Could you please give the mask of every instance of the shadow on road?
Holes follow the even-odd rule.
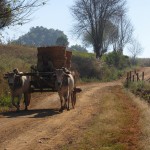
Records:
[[[14,111],[12,111],[0,113],[0,117],[1,116],[8,118],[24,117],[27,118],[42,118],[50,116],[54,116],[55,115],[60,114],[59,109],[55,108],[51,109],[35,109],[31,110],[33,109],[26,111],[22,110],[18,112]]]

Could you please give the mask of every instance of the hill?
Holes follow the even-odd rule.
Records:
[[[60,44],[68,45],[68,41],[67,36],[63,33],[64,32],[60,30],[48,29],[41,26],[36,26],[38,27],[32,27],[29,32],[24,35],[20,36],[17,40],[11,42],[14,43],[19,44],[19,45],[36,46],[36,47],[43,46],[49,46],[53,45]]]

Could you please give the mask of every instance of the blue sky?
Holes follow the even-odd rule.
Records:
[[[47,28],[50,29],[50,28],[62,30],[67,35],[69,39],[70,45],[76,44],[82,44],[82,42],[73,35],[71,31],[74,20],[72,17],[71,12],[69,8],[74,4],[74,0],[50,0],[47,5],[42,8],[34,13],[32,17],[33,20],[27,24],[13,28],[7,30],[7,38],[18,38],[19,36],[24,34],[28,32],[31,27],[42,26]],[[138,57],[141,57],[150,58],[150,50],[149,52],[150,44],[150,40],[149,42],[150,34],[150,19],[149,21],[150,14],[150,10],[149,8],[150,4],[150,0],[127,0],[128,13],[127,14],[130,19],[132,24],[134,27],[134,35],[138,40],[142,46],[144,50],[142,54]],[[124,54],[128,54],[127,49]]]
[[[138,40],[142,46],[144,51],[143,52],[139,57],[141,57],[150,58],[150,26],[150,19],[149,21],[150,13],[150,0],[127,0],[128,4],[128,15],[134,28],[134,35]]]

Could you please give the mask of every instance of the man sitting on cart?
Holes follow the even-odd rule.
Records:
[[[38,57],[37,70],[40,72],[50,72],[54,71],[54,67],[52,62],[50,58],[49,57],[45,55],[46,56],[40,56]]]

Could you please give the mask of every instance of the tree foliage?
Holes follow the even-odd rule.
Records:
[[[65,35],[58,37],[56,41],[56,45],[62,46],[66,46],[66,48],[69,44],[68,39],[66,35]]]
[[[74,50],[82,52],[89,52],[85,49],[87,48],[85,48],[80,45],[76,44],[77,45],[73,45],[69,48],[72,50]]]
[[[103,52],[105,38],[104,37],[106,26],[106,25],[108,22],[112,22],[113,23],[116,18],[120,17],[120,14],[124,14],[125,12],[125,0],[76,0],[75,5],[71,7],[72,13],[77,22],[77,23],[75,26],[75,32],[80,34],[82,33],[83,35],[86,34],[89,36],[92,42],[92,45],[97,58],[100,58],[104,52],[104,50]]]
[[[106,64],[110,67],[112,67],[112,66],[120,70],[126,68],[130,66],[129,57],[127,56],[122,55],[122,54],[123,53],[114,51],[112,52],[111,52],[105,55],[103,58]]]
[[[113,45],[114,50],[117,51],[121,51],[119,52],[123,53],[123,50],[126,45],[131,42],[132,38],[133,31],[133,27],[130,22],[125,15],[121,15],[119,19],[117,19],[119,20],[115,23],[117,27],[118,25],[118,33],[116,37],[112,37]]]
[[[31,14],[40,6],[44,5],[47,1],[48,0],[0,0],[0,30],[4,29],[6,27],[13,25],[21,25],[29,21],[30,19]]]
[[[11,20],[12,13],[9,5],[6,4],[6,0],[1,0],[0,3],[0,29],[10,24]]]
[[[67,36],[63,33],[63,31],[51,29],[48,29],[41,26],[42,27],[36,26],[38,27],[32,27],[28,33],[20,37],[16,40],[12,42],[15,43],[22,45],[37,46],[35,47],[42,46],[46,46],[57,45],[58,43],[58,39],[60,39],[60,37],[64,37],[62,41],[66,43],[62,43],[60,44],[65,44],[65,46],[67,46],[68,42]],[[64,40],[65,38],[65,42]],[[56,42],[57,40],[57,44]]]
[[[132,60],[132,64],[135,65],[136,65],[137,61],[136,63],[137,56],[139,56],[143,51],[143,49],[141,45],[136,39],[132,39],[132,41],[129,47],[128,46],[128,50],[130,54],[132,59],[130,60]]]

